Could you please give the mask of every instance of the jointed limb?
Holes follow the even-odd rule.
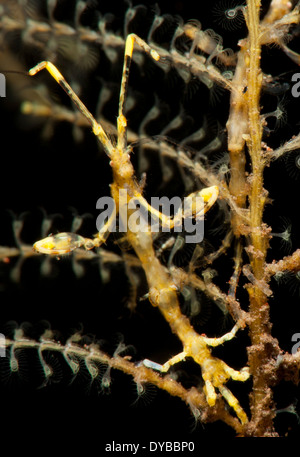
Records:
[[[158,53],[136,35],[134,34],[129,34],[126,40],[124,58],[123,70],[121,86],[119,102],[119,110],[117,122],[118,134],[118,149],[121,153],[126,150],[127,144],[127,121],[124,112],[125,102],[127,93],[128,85],[129,73],[134,47],[135,42],[147,53],[151,55],[151,56],[155,61],[159,61],[160,57]]]
[[[75,233],[65,232],[59,233],[55,235],[51,235],[45,238],[34,243],[33,248],[36,251],[45,254],[49,254],[57,256],[68,254],[74,250],[83,247],[88,250],[101,246],[101,244],[105,243],[108,237],[111,230],[112,226],[115,222],[116,217],[114,211],[104,225],[97,234],[94,239],[86,238],[79,235]]]
[[[45,68],[55,80],[64,90],[72,100],[79,110],[89,122],[92,126],[93,132],[103,146],[108,156],[111,157],[111,154],[113,147],[104,130],[100,124],[96,120],[83,103],[76,94],[56,67],[50,62],[46,61],[42,61],[34,67],[29,70],[29,75],[33,76]]]
[[[208,346],[216,347],[223,344],[225,342],[230,340],[234,338],[236,334],[240,327],[238,324],[236,324],[231,331],[227,333],[221,337],[217,338],[211,338],[203,337],[203,339]]]
[[[243,382],[247,380],[250,375],[248,367],[244,367],[241,371],[235,370],[230,367],[223,361],[211,355],[208,346],[217,346],[232,339],[240,326],[235,325],[232,331],[219,338],[208,338],[201,335],[187,335],[185,339],[184,351],[174,356],[163,365],[159,365],[148,360],[143,361],[145,365],[163,373],[168,371],[171,366],[184,360],[188,357],[192,357],[201,367],[202,373],[202,377],[204,381],[204,390],[208,404],[212,406],[215,404],[217,396],[216,389],[221,393],[231,407],[232,407],[242,423],[245,424],[248,420],[246,415],[238,401],[231,392],[231,391],[223,385],[230,379]]]

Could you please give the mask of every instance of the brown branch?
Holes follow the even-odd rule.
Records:
[[[300,249],[297,249],[292,255],[284,257],[284,258],[278,261],[274,261],[270,264],[266,264],[266,277],[269,278],[274,275],[275,275],[280,272],[287,271],[298,272],[300,269]]]
[[[248,251],[252,273],[256,281],[264,279],[264,268],[269,236],[268,231],[263,226],[263,212],[266,201],[266,193],[263,187],[263,172],[265,164],[262,153],[261,143],[262,133],[262,126],[260,120],[260,94],[262,83],[262,74],[260,68],[261,47],[259,33],[259,22],[260,0],[248,0],[246,19],[249,32],[247,60],[248,64],[247,79],[247,97],[246,102],[249,124],[249,134],[247,141],[252,167],[252,171],[249,200],[250,204],[250,243],[251,247]],[[249,328],[252,345],[248,350],[250,370],[253,376],[253,389],[250,400],[250,404],[252,417],[246,433],[250,436],[255,429],[256,436],[271,436],[275,434],[273,420],[275,412],[272,391],[270,383],[268,366],[277,353],[277,346],[270,333],[271,329],[268,303],[266,295],[257,282],[247,287],[250,300],[249,310],[251,317]]]
[[[300,379],[300,350],[294,354],[284,353],[286,354],[278,356],[278,362],[277,371],[278,381],[282,379],[286,381],[291,381],[298,386]]]
[[[239,433],[241,432],[241,423],[229,413],[226,409],[224,401],[219,399],[214,408],[209,408],[206,401],[204,393],[200,392],[194,387],[187,389],[168,375],[163,376],[148,368],[142,365],[137,365],[126,358],[118,355],[111,356],[104,352],[95,344],[83,347],[77,344],[70,343],[65,346],[59,342],[52,340],[47,340],[37,341],[25,338],[21,338],[14,340],[5,339],[5,347],[9,348],[13,347],[13,351],[20,349],[29,348],[47,352],[48,351],[59,353],[63,355],[68,364],[74,357],[91,362],[104,364],[110,367],[121,371],[133,377],[135,383],[150,383],[167,392],[171,395],[179,398],[185,402],[190,408],[192,412],[198,410],[199,418],[203,421],[210,422],[221,419]]]

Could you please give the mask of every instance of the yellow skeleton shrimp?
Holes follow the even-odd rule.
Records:
[[[197,333],[193,328],[188,318],[181,313],[177,295],[177,288],[165,267],[161,265],[155,254],[150,230],[140,231],[130,229],[126,235],[140,260],[146,275],[149,287],[149,298],[153,306],[157,306],[173,331],[181,341],[183,346],[183,351],[173,357],[162,366],[148,360],[144,360],[144,365],[161,372],[167,372],[170,367],[189,356],[201,367],[205,393],[208,405],[214,406],[217,396],[216,389],[222,395],[235,412],[243,425],[248,421],[246,414],[233,394],[224,384],[230,379],[244,381],[249,378],[249,371],[246,367],[239,371],[230,368],[226,363],[212,355],[210,348],[218,346],[232,339],[244,324],[237,322],[230,332],[219,338],[208,338]],[[142,195],[142,190],[134,176],[134,170],[130,160],[130,149],[127,145],[127,120],[123,112],[127,90],[130,65],[135,43],[156,61],[160,61],[160,55],[146,43],[134,34],[129,34],[126,39],[124,63],[119,102],[119,109],[117,121],[117,144],[113,144],[102,127],[95,119],[69,85],[59,71],[52,63],[44,61],[35,66],[28,73],[32,76],[45,68],[57,82],[67,93],[80,111],[90,123],[94,134],[98,138],[110,160],[113,171],[113,182],[111,186],[111,193],[116,205],[116,212],[121,213],[122,205],[128,206],[129,198],[133,198],[146,210],[158,218],[162,226],[174,227],[186,216],[180,211],[170,218],[151,207]],[[46,254],[59,255],[68,253],[79,247],[91,248],[100,246],[105,241],[114,222],[114,216],[111,216],[93,239],[87,239],[73,233],[60,233],[46,238],[35,243],[34,250]],[[215,202],[218,196],[218,186],[212,186],[192,194],[188,197],[189,215],[198,218],[203,217],[205,213]],[[124,202],[119,201],[119,189],[125,189],[128,197]],[[203,206],[194,205],[194,198],[198,194],[203,200]]]

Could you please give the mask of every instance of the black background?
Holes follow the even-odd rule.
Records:
[[[52,445],[59,452],[59,440],[73,446],[82,441],[93,446],[96,453],[102,456],[105,442],[194,441],[200,453],[202,440],[217,436],[229,438],[234,437],[234,432],[222,423],[196,425],[184,402],[154,388],[149,388],[146,397],[137,400],[135,383],[126,375],[112,370],[111,394],[98,393],[99,383],[92,384],[85,370],[71,383],[71,373],[59,357],[54,357],[54,381],[44,387],[40,363],[34,350],[20,353],[21,378],[9,374],[7,361],[0,360],[3,371],[0,397],[3,434],[9,436],[17,436],[33,449],[37,436],[44,436],[43,447]],[[97,216],[96,201],[100,196],[108,195],[111,172],[107,159],[88,130],[84,130],[84,139],[80,144],[74,141],[70,125],[65,122],[55,124],[53,135],[44,140],[42,133],[46,121],[30,119],[20,113],[20,99],[29,82],[23,77],[23,89],[8,83],[6,98],[0,99],[1,121],[1,177],[0,181],[1,245],[12,245],[12,212],[24,218],[22,241],[28,245],[39,239],[43,210],[48,214],[58,213],[64,217],[55,217],[53,230],[69,231],[75,209],[79,214],[88,213],[93,216],[85,221],[89,237],[95,228],[93,222]],[[139,302],[136,310],[132,315],[125,305],[130,291],[123,264],[111,266],[109,283],[102,282],[97,263],[87,263],[84,275],[78,280],[72,269],[71,257],[53,262],[53,274],[45,278],[41,273],[42,258],[28,258],[19,269],[20,281],[13,281],[10,274],[16,260],[0,265],[1,331],[7,335],[14,327],[12,320],[21,325],[31,334],[39,336],[39,330],[48,325],[58,332],[62,341],[81,328],[88,341],[101,340],[109,353],[113,353],[121,339],[136,349],[128,352],[136,360],[147,358],[162,363],[182,348],[156,310],[146,301]],[[131,95],[138,97],[144,95],[140,104],[129,116],[129,127],[136,131],[143,113],[153,102],[153,94],[163,97],[175,113],[183,106],[190,116],[201,118],[208,110],[210,118],[217,119],[224,128],[228,112],[228,95],[224,90],[214,104],[200,86],[191,97],[183,81],[171,74],[167,80],[146,60],[142,76],[134,64],[130,80]],[[292,171],[282,159],[265,171],[265,185],[273,202],[266,207],[265,220],[277,233],[282,230],[282,217],[290,221],[292,228],[292,242],[291,251],[276,236],[272,241],[268,260],[281,258],[299,247],[298,199],[299,195],[300,169]],[[292,352],[292,334],[300,332],[299,309],[300,287],[295,279],[283,284],[271,283],[275,295],[270,300],[273,331],[285,351]],[[180,15],[184,20],[199,18],[203,29],[212,28],[224,37],[224,47],[235,47],[238,39],[243,37],[246,29],[228,30],[214,20],[211,10],[214,2],[209,6],[190,1],[158,2],[162,14]],[[105,116],[113,122],[115,118],[122,63],[121,57],[113,68],[100,63],[85,82],[80,70],[76,76],[82,85],[82,98],[92,112],[96,105],[102,78],[115,84],[116,89],[111,106],[106,107]],[[289,89],[285,94],[288,115],[286,123],[267,138],[270,146],[277,147],[299,131],[299,99],[293,98]],[[298,69],[278,48],[263,48],[263,70],[290,84],[291,75]],[[246,363],[247,332],[213,352],[238,370]],[[22,39],[18,36],[9,38],[10,49],[18,62],[27,70],[43,58],[43,51],[21,45]],[[299,397],[299,389],[288,382],[274,389],[278,410],[296,402]],[[296,415],[281,413],[275,418],[278,431],[283,435],[296,436],[300,429]],[[210,318],[202,330],[213,337],[231,328],[232,322],[223,320],[217,309],[213,309]],[[161,180],[158,159],[154,158],[147,176],[147,194],[152,196]],[[121,25],[128,5],[112,1],[99,3],[99,10],[112,13]],[[216,263],[219,273],[217,281],[225,290],[232,261],[230,251],[226,259]],[[41,81],[48,85],[54,97],[70,107],[70,102],[46,74],[36,76],[36,84]],[[247,410],[247,396],[251,386],[250,381],[245,384],[230,382],[229,386]],[[166,194],[184,193],[183,185],[176,175],[169,185],[159,191]],[[276,98],[272,94],[262,99],[263,113],[276,109]],[[60,19],[65,22],[72,2],[60,2]],[[140,21],[132,26],[141,36],[146,33]],[[4,58],[0,66],[0,71],[9,70]],[[62,67],[63,74],[70,73],[66,62]],[[207,223],[214,224],[215,210]],[[163,127],[159,126],[151,134],[159,134]],[[212,236],[211,243],[218,247],[218,240]],[[112,243],[108,246],[118,252],[119,248]],[[149,28],[149,17],[145,13],[144,19]],[[296,39],[292,48],[297,49]]]

